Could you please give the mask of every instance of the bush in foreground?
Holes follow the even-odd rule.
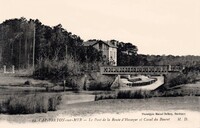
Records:
[[[110,99],[139,99],[148,98],[152,97],[152,92],[150,91],[138,90],[132,91],[134,90],[121,90],[116,93],[114,94],[103,94],[97,95],[95,96],[95,100]]]
[[[95,97],[95,101],[99,100],[108,99],[116,99],[117,98],[116,94],[99,94],[101,95],[96,95]]]
[[[7,99],[0,104],[0,113],[17,114],[26,114],[41,113],[45,113],[48,111],[55,111],[61,100],[61,96],[57,95],[50,96],[46,95],[36,94],[31,94],[29,95],[24,95],[12,97],[7,98]]]
[[[118,99],[122,99],[127,98],[125,99],[131,98],[129,99],[135,98],[135,99],[150,98],[151,96],[150,91],[136,90],[138,91],[127,90],[123,90],[125,91],[120,91],[117,93],[117,97]]]
[[[106,91],[110,90],[111,83],[110,85],[110,83],[108,84],[103,83],[99,82],[99,83],[95,81],[95,82],[92,83],[91,81],[91,83],[87,88],[87,89],[92,91],[93,90],[108,90]]]

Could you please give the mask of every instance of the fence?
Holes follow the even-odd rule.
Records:
[[[11,67],[7,67],[5,64],[3,67],[3,73],[13,73],[14,75],[15,71],[15,66],[13,64]]]

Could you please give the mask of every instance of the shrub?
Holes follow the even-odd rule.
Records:
[[[87,81],[88,79],[88,83],[86,84],[86,88],[89,90],[111,90],[111,86],[114,80],[115,80],[115,76],[106,75],[102,75],[99,73],[96,72],[94,73],[95,72],[88,74]]]
[[[116,93],[114,94],[100,94],[95,96],[95,100],[111,99],[139,99],[150,98],[154,96],[158,97],[156,96],[158,96],[157,92],[155,96],[154,93],[155,92],[140,90],[134,91],[132,90],[121,90]]]
[[[197,75],[195,72],[185,72],[187,73],[182,73],[178,74],[174,75],[176,74],[172,75],[173,74],[167,75],[165,82],[165,85],[163,86],[169,87],[173,87],[179,85],[191,83],[194,83],[196,81],[197,77],[198,73]]]
[[[95,96],[95,100],[112,99],[142,99],[154,97],[169,97],[192,96],[198,96],[200,95],[200,91],[196,89],[172,89],[174,90],[169,90],[161,92],[157,90],[151,91],[139,90],[135,91],[131,90],[121,90],[119,91],[115,94],[99,94]]]
[[[124,90],[126,91],[119,91],[117,94],[117,98],[119,99],[121,99],[126,98],[124,99],[128,98],[131,98],[131,90],[126,90],[128,91]]]
[[[117,95],[115,94],[102,94],[100,95],[95,95],[95,101],[99,100],[108,99],[116,99],[117,97]]]
[[[0,113],[17,114],[27,114],[40,113],[44,112],[45,113],[48,111],[55,111],[61,100],[61,96],[57,95],[53,95],[52,97],[45,95],[38,94],[40,95],[33,94],[29,94],[31,95],[23,95],[10,97],[3,102],[0,106],[1,107],[0,110],[1,110]]]
[[[66,57],[65,59],[61,60],[60,60],[56,57],[52,59],[40,59],[36,68],[33,75],[37,78],[40,79],[44,79],[59,80],[70,75],[76,75],[80,73],[79,65],[80,65],[77,60],[76,62],[72,57]]]
[[[70,76],[66,78],[66,86],[70,88],[75,91],[78,91],[83,89],[85,85],[85,79],[84,75],[73,75],[75,76]]]
[[[177,89],[175,90],[169,90],[165,92],[163,92],[161,96],[166,97],[170,97],[185,96],[199,96],[200,94],[200,92],[198,90],[192,89]]]
[[[48,110],[51,111],[56,111],[57,109],[58,104],[59,105],[61,100],[61,96],[57,96],[49,98],[48,102],[49,100],[49,104],[47,105],[49,105]]]
[[[153,97],[153,96],[157,97],[158,95],[156,92],[154,96],[154,94],[155,93],[151,91],[139,90],[121,90],[119,91],[114,94],[101,94],[95,95],[95,100],[111,99],[140,99],[149,98]]]
[[[151,95],[150,91],[139,90],[135,91],[129,90],[122,90],[124,91],[119,91],[117,94],[117,98],[121,99],[126,98],[132,98],[130,99],[134,98],[139,99],[145,98],[149,98],[153,96]]]
[[[96,83],[98,82],[94,82],[88,86],[87,89],[90,90],[110,90],[110,88],[111,84],[107,83],[109,84],[104,83],[106,84],[100,83],[102,82]]]

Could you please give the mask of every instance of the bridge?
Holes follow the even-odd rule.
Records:
[[[185,68],[180,66],[165,65],[163,66],[105,66],[100,68],[100,73],[103,75],[117,75],[117,76],[111,86],[112,89],[116,88],[124,90],[128,89],[129,90],[153,90],[164,84],[164,74],[172,73],[176,73],[183,72],[181,71]],[[139,75],[143,75],[143,77],[145,77],[145,76],[144,75],[148,75],[145,79],[147,80],[145,80]],[[138,75],[140,76],[139,80],[136,76],[131,76],[133,75]],[[150,74],[153,77],[149,77]],[[123,77],[123,78],[120,77],[124,76]]]
[[[165,65],[163,66],[104,66],[100,68],[100,71],[102,75],[110,74],[117,75],[130,75],[134,74],[138,75],[136,74],[152,75],[158,75],[170,73],[175,72],[181,72],[183,69],[183,67],[179,66]]]

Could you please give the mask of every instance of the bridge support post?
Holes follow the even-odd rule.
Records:
[[[120,86],[120,82],[119,82],[121,77],[122,76],[118,74],[118,88]]]
[[[131,79],[131,75],[128,75],[128,79]]]

